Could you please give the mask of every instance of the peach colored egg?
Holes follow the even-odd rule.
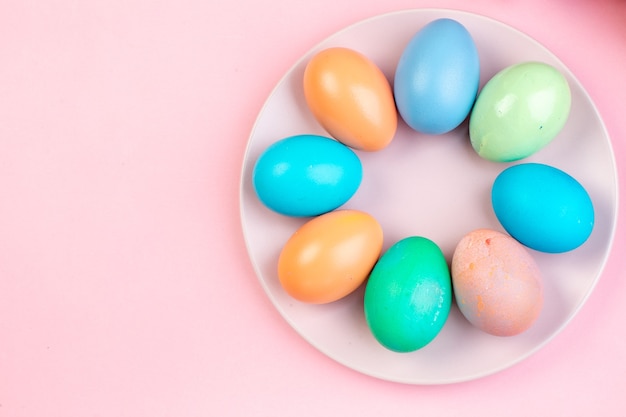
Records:
[[[320,51],[308,63],[305,69],[303,84],[306,102],[313,115],[326,131],[337,140],[355,149],[367,151],[374,151],[382,149],[388,145],[394,137],[397,127],[397,113],[392,90],[389,82],[379,67],[363,54],[348,48],[334,47]]]
[[[319,304],[332,302],[342,298],[353,292],[365,281],[380,255],[383,242],[383,232],[381,226],[374,217],[362,211],[345,209],[333,211],[313,218],[300,227],[288,240],[281,251],[278,262],[278,278],[285,291],[295,299],[305,302]]]
[[[488,333],[499,336],[513,336],[526,331],[537,320],[543,305],[543,290],[541,273],[534,259],[525,247],[508,235],[490,229],[479,229],[471,232],[461,239],[454,252],[451,265],[451,273],[455,298],[460,311],[471,324]]]

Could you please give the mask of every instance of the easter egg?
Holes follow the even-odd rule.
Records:
[[[424,237],[414,236],[399,240],[383,254],[374,267],[366,284],[364,299],[364,310],[367,324],[375,338],[387,349],[398,352],[410,352],[424,347],[438,335],[447,319],[451,305],[452,293],[449,269],[443,254],[439,247],[432,241]]]
[[[253,169],[253,187],[258,197],[265,206],[278,213],[290,216],[314,216],[336,209],[350,199],[358,189],[362,179],[362,165],[357,155],[349,148],[333,139],[316,135],[298,135],[282,139],[272,144],[260,155]]]
[[[527,330],[535,323],[543,307],[543,287],[541,273],[535,261],[526,248],[509,236],[499,232],[487,229],[479,229],[471,232],[463,237],[456,246],[451,263],[451,274],[456,303],[464,317],[475,326],[487,333],[498,336],[514,336]]]
[[[482,157],[491,161],[502,162],[515,161],[528,157],[543,148],[552,141],[563,128],[569,115],[571,104],[571,94],[567,79],[555,68],[542,62],[523,62],[503,69],[490,79],[480,92],[470,116],[470,140],[475,151]]]
[[[394,91],[397,108],[403,120],[414,130],[429,134],[442,134],[452,130],[462,123],[469,114],[476,97],[479,86],[480,68],[478,52],[471,35],[463,25],[453,19],[444,18],[433,21],[422,28],[413,36],[403,51],[397,66],[394,79]]]
[[[538,251],[553,253],[559,253],[572,250],[583,244],[591,234],[594,224],[594,209],[592,201],[585,188],[574,177],[559,169],[548,165],[536,163],[525,163],[512,166],[501,172],[494,181],[491,194],[493,210],[500,223],[509,234],[523,244]]]
[[[305,68],[303,84],[306,102],[313,115],[321,125],[332,137],[353,148],[366,151],[375,151],[385,148],[394,137],[397,126],[397,113],[390,84],[381,70],[366,56],[349,48],[333,47],[318,52],[308,63]]]
[[[381,226],[371,215],[357,210],[337,210],[313,218],[300,227],[288,240],[280,253],[278,261],[278,277],[282,286],[288,294],[299,301],[318,304],[328,303],[341,299],[354,291],[364,282],[380,255],[383,241],[383,234]]]

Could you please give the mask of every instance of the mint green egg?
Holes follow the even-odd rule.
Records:
[[[449,268],[441,249],[432,241],[426,238],[414,236],[400,240],[389,248],[381,257],[372,270],[366,285],[364,299],[364,309],[366,321],[374,337],[387,349],[398,352],[409,352],[417,350],[427,345],[439,334],[447,319],[451,308],[452,290]]]
[[[503,69],[488,81],[479,94],[471,113],[469,127],[471,144],[476,152],[485,159],[498,162],[507,162],[519,160],[528,157],[543,148],[554,139],[564,126],[569,115],[571,104],[571,92],[567,81],[561,72],[552,66],[541,62],[523,62]]]

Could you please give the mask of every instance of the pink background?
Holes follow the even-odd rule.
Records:
[[[586,305],[566,329],[536,355],[505,371],[473,382],[444,386],[400,385],[364,376],[327,358],[298,336],[274,309],[255,276],[247,256],[239,218],[239,181],[245,146],[257,114],[271,90],[292,64],[315,44],[345,26],[378,14],[418,7],[456,8],[486,15],[524,31],[553,51],[585,86],[603,116],[616,153],[622,193],[626,192],[626,133],[624,71],[626,67],[626,0],[507,0],[443,1],[397,0],[233,1],[169,0],[4,0],[0,1],[0,341],[0,417],[232,416],[431,415],[441,416],[622,415],[626,412],[626,256],[626,206],[621,206],[613,250],[601,280]]]

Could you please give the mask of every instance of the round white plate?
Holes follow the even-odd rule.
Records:
[[[589,296],[601,274],[612,243],[617,214],[617,184],[615,163],[609,137],[594,104],[570,71],[548,50],[527,36],[508,26],[488,18],[460,11],[427,9],[398,12],[369,19],[348,27],[323,41],[298,61],[276,86],[259,115],[250,138],[243,165],[241,189],[241,220],[250,258],[262,285],[278,311],[299,334],[327,356],[359,372],[387,380],[413,384],[440,384],[471,380],[500,371],[526,358],[547,343],[573,318]],[[588,241],[576,250],[558,255],[531,251],[542,270],[545,290],[545,305],[540,317],[530,330],[520,335],[504,338],[488,335],[469,325],[454,304],[442,332],[429,345],[415,352],[403,354],[387,351],[371,335],[363,315],[363,287],[344,299],[327,305],[309,305],[294,300],[284,292],[277,278],[276,265],[282,246],[295,230],[308,219],[286,217],[272,212],[261,204],[254,193],[251,180],[253,166],[260,154],[272,143],[290,135],[311,133],[327,135],[310,113],[303,98],[302,79],[305,66],[314,53],[330,46],[344,46],[360,51],[377,64],[391,81],[400,55],[410,38],[427,23],[441,17],[453,18],[463,24],[473,36],[481,61],[481,86],[498,71],[512,64],[532,60],[546,62],[558,68],[569,81],[572,92],[572,108],[567,124],[551,144],[523,162],[536,161],[556,166],[577,178],[590,194],[596,211],[596,224]],[[493,180],[508,164],[489,162],[478,157],[469,143],[467,122],[445,136],[428,136],[413,132],[401,121],[396,136],[388,148],[374,153],[359,152],[364,172],[361,187],[344,208],[355,208],[371,213],[381,224],[385,234],[384,251],[399,239],[413,235],[425,236],[438,243],[449,261],[456,244],[464,234],[476,228],[487,227],[503,231],[491,209],[490,192]]]

